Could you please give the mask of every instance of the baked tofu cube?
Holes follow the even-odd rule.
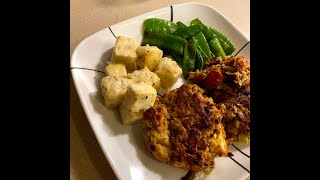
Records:
[[[129,79],[133,79],[136,82],[143,82],[150,85],[158,91],[159,91],[161,87],[161,83],[160,78],[156,74],[152,72],[146,67],[140,70],[135,70],[134,72],[130,73],[129,72],[127,76]]]
[[[126,93],[128,85],[133,82],[133,80],[125,78],[125,77],[105,76],[101,81],[101,86],[102,94],[104,98],[106,107],[112,108],[116,108],[119,107],[119,106],[123,100],[124,94]]]
[[[126,66],[123,64],[110,64],[105,67],[105,72],[107,76],[114,76],[121,77],[119,76],[126,77],[127,75]]]
[[[127,91],[123,99],[123,103],[122,105],[127,107],[130,111],[134,112],[138,112],[142,110],[146,110],[150,108],[154,103],[156,99],[157,93],[157,91],[151,86],[142,82],[138,82],[140,83],[132,83],[128,86]]]
[[[181,75],[182,74],[182,70],[175,61],[171,60],[170,58],[164,57],[160,62],[155,71],[156,75],[157,74],[161,81],[161,87],[166,89],[172,87],[176,82]]]
[[[137,112],[134,112],[128,109],[125,105],[121,104],[119,109],[120,113],[120,118],[121,116],[122,123],[127,125],[135,123],[142,119],[144,114],[144,110],[141,110]]]
[[[139,45],[134,39],[125,37],[123,36],[118,36],[114,46],[113,49],[112,57],[111,58],[111,62],[117,64],[117,63],[121,63],[125,64],[127,71],[130,72],[134,71],[136,68],[136,64],[137,56],[136,52],[137,48]]]
[[[143,69],[144,67],[148,67],[150,71],[154,71],[160,62],[162,58],[163,54],[163,51],[157,47],[155,46],[151,46],[148,45],[144,46],[140,46],[138,47],[136,52],[137,54],[137,62],[136,60],[137,69]]]

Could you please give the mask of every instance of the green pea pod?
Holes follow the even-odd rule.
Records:
[[[236,49],[232,42],[225,36],[220,32],[212,28],[210,28],[211,31],[216,34],[219,39],[221,45],[222,44],[224,45],[222,46],[226,54],[227,55],[231,55]]]
[[[187,44],[184,48],[184,53],[181,65],[182,67],[183,75],[185,79],[187,79],[189,71],[190,71],[189,69],[189,65],[187,64],[190,64],[189,61],[190,60],[188,47]]]
[[[187,26],[183,23],[180,21],[179,21],[175,24],[177,24],[177,28],[186,28]]]
[[[203,68],[203,59],[197,52],[196,57],[195,66],[195,70],[199,69],[200,70],[204,69]]]
[[[197,48],[197,51],[202,58],[204,62],[205,62],[213,57],[212,52],[210,50],[209,46],[205,37],[202,32],[197,33],[195,36],[192,37],[192,38]]]
[[[182,66],[183,58],[184,57],[180,56],[172,51],[173,50],[168,50],[169,54],[172,56],[173,60],[177,62],[180,66]]]
[[[165,48],[170,50],[178,55],[183,55],[184,46],[187,42],[186,40],[180,37],[168,34],[154,33],[149,33],[144,35],[142,41],[142,45],[144,45],[148,44],[152,46],[156,46],[160,48]]]
[[[177,25],[174,23],[170,21],[165,20],[156,18],[149,18],[144,21],[144,34],[153,33],[158,33],[171,34],[177,29]]]
[[[221,39],[217,38],[219,39],[219,42],[224,51],[226,55],[230,55],[236,50],[234,48],[230,47],[230,45]]]
[[[218,37],[219,40],[221,45],[222,46],[224,51],[225,51],[226,55],[230,55],[235,51],[235,47],[231,41],[224,35],[220,32],[215,29],[212,28],[204,25],[198,18],[196,18],[190,22],[190,25],[202,25],[203,27],[202,31],[205,36],[208,42],[216,37]]]
[[[172,34],[180,37],[181,37],[185,39],[187,39],[193,36],[199,32],[201,31],[203,26],[201,25],[192,25],[188,27],[183,27],[177,28],[177,30]]]
[[[213,53],[214,55],[218,57],[222,57],[226,56],[226,55],[222,47],[218,38],[213,38],[215,39],[210,40],[208,44],[209,44],[210,49]]]
[[[201,25],[202,27],[202,32],[206,38],[207,40],[208,41],[209,41],[216,37],[217,35],[211,32],[210,28],[206,26],[197,18],[193,20],[190,23],[190,25]]]
[[[188,46],[189,51],[191,55],[195,60],[194,66],[194,70],[198,70],[196,69],[202,70],[203,66],[203,58],[200,54],[197,46],[193,40],[194,39],[190,39],[187,44]]]
[[[195,43],[191,38],[187,43],[187,44],[184,51],[184,56],[187,55],[188,60],[187,62],[189,71],[194,71],[195,69],[196,57],[197,47]]]

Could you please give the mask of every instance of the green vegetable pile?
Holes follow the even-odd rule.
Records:
[[[160,48],[167,54],[171,55],[176,62],[182,67],[184,77],[187,78],[189,72],[197,70],[197,69],[202,70],[204,63],[214,57],[231,55],[235,51],[235,47],[231,41],[224,35],[220,32],[212,28],[205,25],[197,18],[191,21],[189,26],[186,25],[179,21],[176,23],[169,21],[161,19],[155,18],[151,18],[144,21],[144,33],[142,41],[142,45],[147,45],[156,46]]]

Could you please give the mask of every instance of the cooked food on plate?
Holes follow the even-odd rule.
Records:
[[[136,82],[143,82],[150,85],[158,91],[160,90],[161,86],[161,82],[159,77],[156,73],[152,72],[146,67],[142,68],[144,69],[138,70],[133,71],[135,72],[129,73],[128,72],[127,78],[134,80]]]
[[[207,90],[206,94],[210,97],[212,97],[215,103],[221,103],[225,105],[227,109],[222,121],[227,134],[227,138],[232,138],[236,141],[240,140],[243,142],[248,143],[250,138],[250,67],[248,59],[241,56],[236,57],[232,56],[227,56],[223,57],[216,57],[208,61],[204,66],[204,70],[192,72],[189,73],[189,80]]]
[[[155,46],[140,46],[134,39],[123,36],[118,36],[114,45],[111,59],[111,63],[108,63],[105,68],[105,72],[106,76],[101,80],[101,84],[102,94],[106,107],[119,110],[122,123],[125,124],[132,124],[140,121],[143,117],[144,111],[153,106],[157,92],[160,91],[161,87],[167,89],[172,87],[176,82],[182,73],[181,69],[175,61],[169,58],[163,56],[163,51]]]
[[[182,74],[182,70],[175,61],[171,60],[170,58],[164,57],[159,64],[156,69],[155,72],[159,77],[161,80],[161,87],[167,89],[172,87],[176,82],[181,75]]]
[[[136,64],[137,56],[136,51],[139,45],[134,39],[123,36],[118,36],[114,46],[112,55],[111,60],[112,63],[116,64],[121,63],[125,64],[127,71],[130,72],[134,71],[136,68]]]
[[[108,76],[119,76],[126,77],[127,75],[126,67],[125,65],[121,63],[122,64],[108,64],[105,68],[105,74]]]
[[[214,158],[218,156],[228,156],[228,146],[235,141],[241,141],[248,144],[250,140],[250,65],[249,60],[241,56],[236,57],[231,55],[235,50],[235,46],[227,37],[217,30],[205,25],[198,19],[191,20],[189,27],[180,21],[176,23],[156,18],[151,18],[144,21],[143,28],[143,36],[141,45],[131,38],[123,36],[118,36],[114,45],[111,60],[105,67],[106,76],[102,78],[101,83],[102,94],[106,107],[120,111],[121,122],[125,125],[142,122],[145,142],[149,150],[156,159],[171,165],[189,170],[187,175],[182,179],[192,179],[199,170],[207,174],[211,173],[215,165]],[[178,80],[183,77],[193,84],[182,84],[180,88],[172,89]],[[166,91],[163,95],[157,94],[161,89]]]
[[[232,54],[235,50],[234,44],[223,34],[217,30],[204,24],[197,18],[192,20],[188,26],[179,21],[176,23],[167,20],[156,18],[149,18],[144,21],[143,28],[143,34],[142,45],[149,45],[156,46],[163,50],[167,54],[171,55],[180,66],[182,68],[184,77],[187,78],[189,72],[197,70],[197,69],[202,70],[204,63],[213,57],[221,57]]]
[[[224,104],[215,104],[212,99],[206,96],[203,89],[196,85],[182,85],[181,87],[170,91],[162,96],[158,96],[154,106],[145,111],[143,120],[144,128],[144,137],[148,148],[156,158],[163,162],[193,171],[202,171],[209,174],[214,166],[214,156],[228,156],[227,146],[232,142],[226,139],[225,131],[221,122],[225,109]]]
[[[102,78],[101,82],[101,86],[102,94],[104,98],[105,105],[110,108],[115,108],[119,107],[119,106],[123,100],[124,95],[127,91],[127,86],[134,81],[125,77],[110,76],[106,76]]]
[[[150,71],[154,71],[160,62],[163,56],[163,51],[156,46],[151,46],[147,45],[145,46],[140,46],[138,47],[136,52],[138,57],[136,62],[137,68],[138,69],[142,69],[147,66]]]
[[[123,124],[131,124],[136,122],[143,117],[143,112],[153,106],[154,103],[156,99],[157,93],[157,91],[151,86],[150,85],[143,82],[138,82],[140,83],[132,83],[128,85],[127,91],[124,96],[123,101],[120,107],[120,113],[122,120]]]

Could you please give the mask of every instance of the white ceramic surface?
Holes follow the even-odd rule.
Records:
[[[171,16],[174,22],[180,21],[188,25],[192,19],[198,18],[205,24],[218,30],[224,34],[235,44],[236,50],[233,55],[237,54],[242,55],[250,59],[250,45],[249,41],[227,18],[211,7],[198,3],[184,3],[167,7],[140,15],[106,28],[90,36],[84,40],[78,45],[73,54],[71,60],[71,70],[74,81],[80,100],[93,131],[106,157],[118,178],[122,180],[138,179],[141,180],[154,180],[158,179],[167,180],[178,180],[188,172],[186,170],[174,167],[163,163],[154,158],[145,146],[142,131],[141,124],[129,125],[122,125],[118,111],[113,111],[107,108],[103,104],[103,100],[100,89],[100,80],[104,75],[103,71],[107,61],[109,61],[111,56],[112,48],[115,42],[115,36],[121,35],[133,38],[138,42],[141,42],[142,36],[142,25],[144,20],[148,18],[155,17],[170,20]],[[231,158],[227,157],[220,157],[215,159],[215,166],[212,172],[209,176],[199,173],[196,179],[210,179],[229,180],[244,179],[249,176],[250,168],[250,145],[246,145],[242,143],[235,143],[228,148],[235,155]],[[181,77],[173,88],[180,87],[183,82]]]

